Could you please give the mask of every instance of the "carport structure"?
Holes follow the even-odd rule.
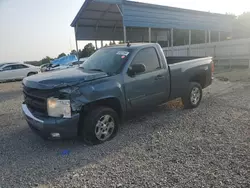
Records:
[[[211,31],[215,31],[218,32],[218,40],[220,40],[220,32],[231,32],[232,16],[192,10],[150,4],[135,2],[124,0],[86,0],[82,6],[71,24],[71,25],[75,30],[76,46],[78,40],[96,40],[104,41],[102,40],[117,41],[146,42],[151,42],[168,41],[171,47],[174,43],[174,29],[182,29],[189,30],[189,44],[191,44],[192,30],[204,30],[204,43],[211,42]]]

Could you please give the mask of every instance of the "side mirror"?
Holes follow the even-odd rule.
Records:
[[[131,76],[135,76],[137,74],[145,72],[146,68],[147,67],[143,64],[133,64],[133,66],[132,64],[128,70],[128,75]]]

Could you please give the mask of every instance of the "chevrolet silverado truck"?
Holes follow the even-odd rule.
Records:
[[[45,74],[41,74],[25,78],[23,82],[24,101],[22,105],[22,109],[30,128],[41,136],[46,139],[63,139],[77,136],[81,138],[88,144],[99,144],[111,139],[116,135],[121,122],[127,114],[134,113],[145,108],[149,109],[154,106],[156,106],[181,97],[185,108],[195,108],[199,105],[202,98],[202,90],[212,83],[213,71],[213,63],[211,57],[165,57],[164,53],[159,44],[143,44],[133,44],[112,46],[103,48],[97,51],[83,64],[79,68],[75,68],[57,71]]]

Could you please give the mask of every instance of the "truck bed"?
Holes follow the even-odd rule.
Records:
[[[167,62],[169,65],[172,64],[179,63],[185,61],[193,60],[196,59],[203,58],[205,57],[201,57],[187,56],[172,56],[170,57],[166,57]]]
[[[201,85],[203,89],[204,88],[211,84],[211,67],[212,57],[168,57],[167,60],[170,76],[171,74],[171,94],[170,98],[173,99],[180,97],[182,97],[181,95],[186,93],[187,89],[188,83],[194,81],[201,81]]]

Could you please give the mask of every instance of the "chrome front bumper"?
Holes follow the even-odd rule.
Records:
[[[28,117],[34,120],[35,121],[36,121],[40,123],[44,123],[44,121],[37,118],[31,113],[26,104],[22,104],[22,109],[24,114]]]

